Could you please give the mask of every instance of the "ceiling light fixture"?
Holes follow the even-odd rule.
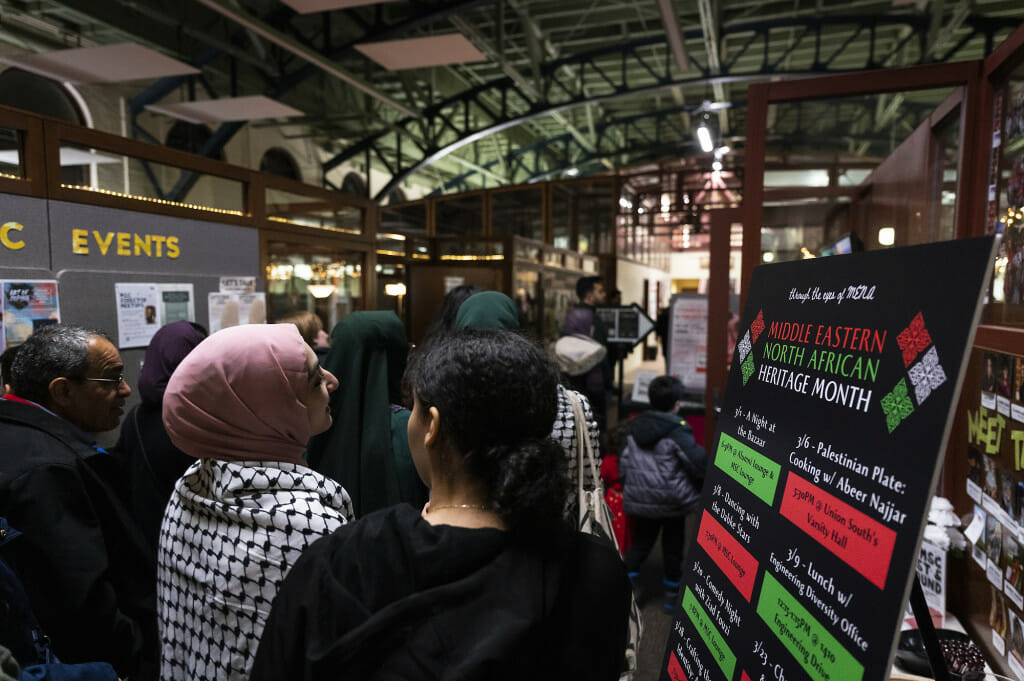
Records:
[[[710,130],[706,124],[703,122],[697,130],[697,137],[701,148],[703,152],[708,153],[712,152],[714,148],[713,142],[711,136]]]

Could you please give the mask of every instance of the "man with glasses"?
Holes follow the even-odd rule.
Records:
[[[111,663],[121,677],[151,678],[156,660],[155,565],[143,538],[119,492],[123,477],[113,457],[97,445],[92,434],[117,428],[131,389],[123,379],[124,366],[117,348],[101,332],[68,325],[52,325],[39,330],[21,345],[10,372],[12,392],[0,398],[0,512],[23,536],[11,544],[9,556],[22,579],[43,630],[50,636],[55,654],[64,662],[105,661]]]

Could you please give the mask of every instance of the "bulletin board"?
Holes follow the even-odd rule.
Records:
[[[951,496],[956,513],[977,526],[967,533],[969,541],[966,555],[951,559],[951,578],[959,587],[950,589],[951,608],[957,612],[975,639],[986,651],[996,669],[1024,680],[1024,533],[1024,355],[992,352],[982,349],[974,349],[961,401],[961,411],[966,415],[965,442],[958,443],[967,456],[947,463],[947,485],[953,489]]]

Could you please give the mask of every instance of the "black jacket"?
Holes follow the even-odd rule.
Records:
[[[158,656],[155,608],[155,573],[150,550],[117,493],[120,472],[112,456],[97,448],[92,438],[68,422],[33,405],[0,399],[0,513],[24,534],[9,554],[43,627],[51,637],[54,650],[63,662],[105,661],[111,663],[122,677],[133,673],[133,679],[146,678],[153,669]]]
[[[130,484],[127,499],[134,518],[152,549],[155,562],[161,524],[166,507],[177,481],[196,459],[182,452],[171,442],[163,424],[161,406],[142,403],[129,412],[122,425],[120,439],[112,452],[119,461],[122,469],[129,472]]]
[[[310,546],[289,573],[275,601],[255,661],[250,681],[293,679],[483,680],[518,679],[618,679],[623,658],[630,604],[630,587],[622,560],[612,548],[589,536],[573,533],[562,548],[548,556],[514,545],[504,531],[428,525],[413,508],[405,504],[373,513]]]

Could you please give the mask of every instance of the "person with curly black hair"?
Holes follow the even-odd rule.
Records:
[[[631,587],[616,549],[590,536],[570,531],[562,517],[567,482],[562,451],[550,438],[557,407],[557,371],[542,350],[516,332],[468,330],[437,337],[424,348],[409,371],[415,402],[407,433],[416,469],[431,491],[431,499],[421,511],[404,504],[375,512],[313,544],[296,564],[277,596],[254,663],[251,680],[352,678],[481,679],[617,679],[620,673],[626,641]]]

